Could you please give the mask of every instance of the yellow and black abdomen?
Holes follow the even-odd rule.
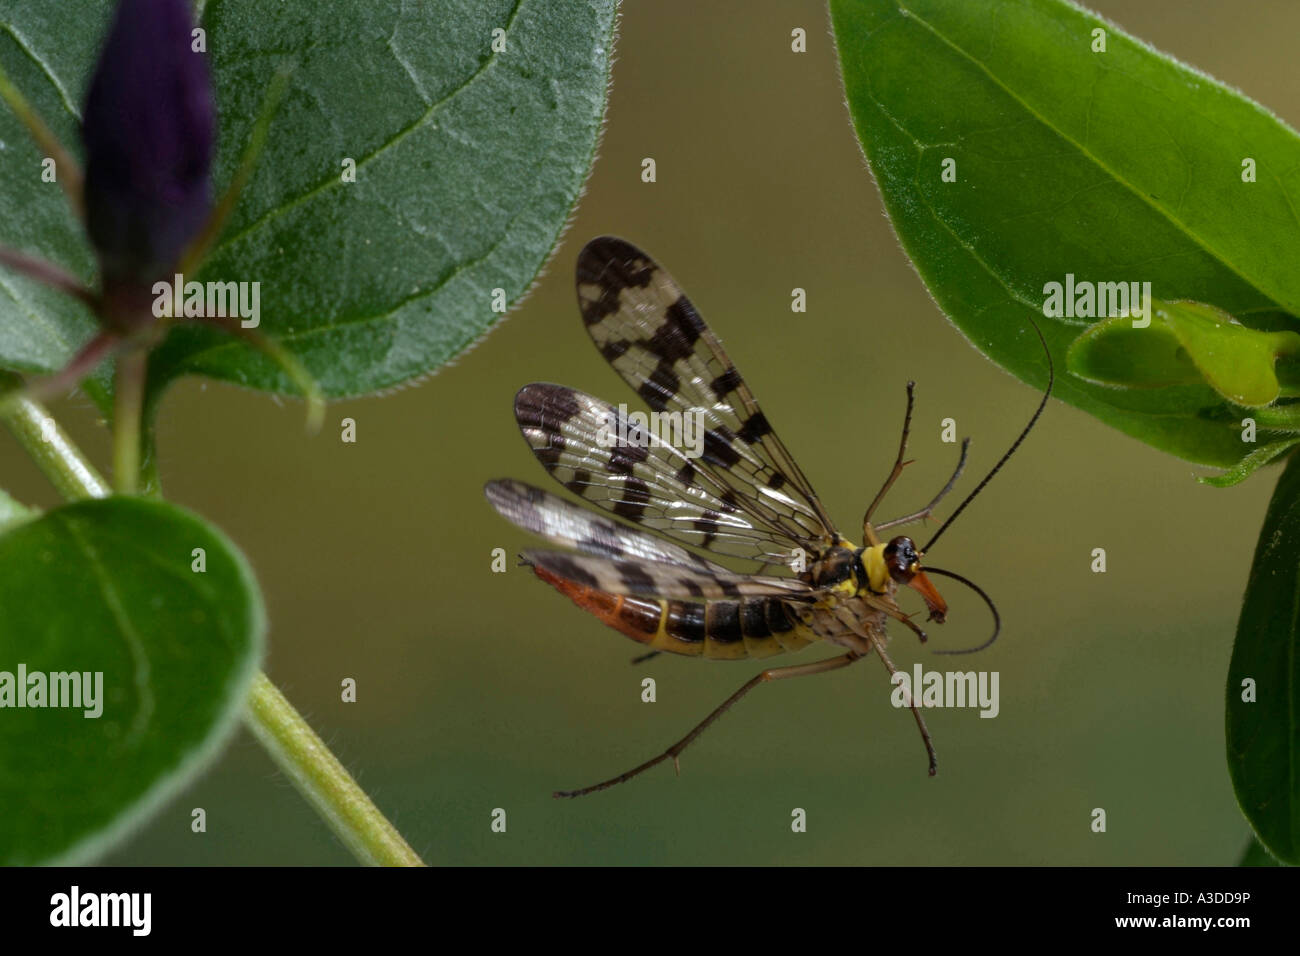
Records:
[[[580,607],[622,634],[657,651],[722,660],[766,657],[803,648],[818,639],[801,623],[796,611],[780,598],[764,597],[701,601],[668,600],[618,595],[592,588],[537,566],[533,571]]]

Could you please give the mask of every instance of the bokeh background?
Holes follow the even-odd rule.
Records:
[[[885,508],[895,514],[920,506],[946,478],[956,450],[938,438],[944,416],[974,439],[968,489],[1020,430],[1038,397],[972,350],[933,305],[895,240],[847,119],[824,7],[817,2],[631,2],[624,7],[604,142],[573,224],[531,296],[456,365],[396,394],[335,404],[329,419],[356,418],[358,443],[303,434],[300,405],[192,379],[173,388],[160,413],[161,469],[168,497],[209,517],[245,549],[261,579],[271,620],[269,672],[430,864],[1232,864],[1248,835],[1230,789],[1223,751],[1224,682],[1240,600],[1275,469],[1226,492],[1196,484],[1200,472],[1054,401],[1024,448],[936,549],[935,562],[972,575],[998,600],[1006,626],[998,645],[976,658],[935,658],[900,627],[893,646],[897,663],[1000,671],[1001,715],[989,721],[973,710],[929,711],[941,772],[930,780],[911,716],[890,706],[886,673],[876,664],[759,689],[683,755],[680,780],[665,766],[627,786],[571,803],[551,799],[552,788],[588,785],[649,758],[678,737],[760,667],[664,657],[633,668],[634,646],[519,569],[491,574],[490,550],[536,544],[497,517],[480,494],[485,479],[511,475],[543,485],[548,480],[518,435],[510,409],[515,389],[532,380],[565,382],[616,402],[636,400],[587,341],[573,300],[572,263],[587,238],[613,232],[644,246],[673,272],[726,344],[772,421],[849,537],[893,458],[906,380],[918,382],[912,465]],[[218,763],[106,862],[124,864],[347,864],[351,859],[252,739],[242,731]],[[1300,5],[1270,0],[1097,0],[1093,6],[1138,36],[1231,84],[1300,127],[1293,38],[1300,32]],[[989,618],[976,598],[950,585],[950,623],[932,631],[933,647],[982,640]],[[0,435],[5,484],[18,499],[52,507],[58,500],[7,435]],[[107,464],[108,439],[88,401],[76,396],[54,407],[92,456]],[[808,313],[791,315],[790,289],[808,289]],[[207,808],[208,833],[190,833],[190,808]],[[658,679],[658,703],[640,702],[642,677]],[[339,702],[342,678],[358,680],[358,703]],[[792,28],[808,30],[808,53],[790,52]],[[1089,572],[1094,547],[1107,549],[1108,573]],[[658,182],[640,182],[640,160],[656,158]],[[1090,832],[1092,808],[1108,811],[1107,833]],[[794,807],[808,811],[807,833],[790,832]],[[496,807],[508,811],[506,834],[489,830]]]

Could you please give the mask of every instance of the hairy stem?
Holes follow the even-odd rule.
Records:
[[[32,399],[19,394],[11,403],[0,407],[0,418],[64,499],[74,500],[89,497],[104,497],[111,493],[109,485],[71,440],[64,430],[43,406]],[[0,373],[0,385],[21,383],[17,376]]]
[[[256,674],[245,712],[245,724],[302,794],[361,863],[373,865],[424,865],[417,855],[295,709],[263,673]],[[0,418],[64,498],[72,500],[107,496],[111,489],[44,407],[24,396],[0,412]],[[9,383],[13,378],[0,372],[0,386]]]
[[[255,676],[248,704],[248,727],[349,850],[364,864],[391,866],[422,866],[423,862],[391,824],[374,805],[352,777],[285,697],[263,673]]]

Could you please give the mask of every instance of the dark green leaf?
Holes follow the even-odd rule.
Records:
[[[1261,843],[1279,860],[1293,865],[1300,861],[1300,457],[1292,456],[1275,489],[1256,548],[1233,649],[1226,689],[1226,731],[1228,764],[1238,802]]]
[[[1252,837],[1238,862],[1237,866],[1248,867],[1274,867],[1282,865],[1278,860],[1268,853],[1258,840]]]
[[[242,556],[226,538],[194,516],[171,505],[142,499],[109,498],[68,505],[0,533],[0,734],[0,865],[83,860],[107,848],[205,766],[234,726],[262,651],[264,616],[258,588]],[[84,707],[15,708],[19,666],[29,673],[102,673],[101,715],[89,718]],[[192,571],[195,548],[205,551],[206,571]]]
[[[220,118],[217,188],[230,181],[272,79],[280,67],[294,66],[290,88],[274,119],[256,170],[200,280],[260,282],[261,331],[285,341],[331,395],[371,392],[434,370],[472,343],[501,316],[492,308],[494,288],[511,304],[522,298],[557,241],[591,165],[605,102],[615,15],[614,0],[571,0],[547,4],[517,0],[435,0],[415,5],[393,0],[294,0],[269,4],[247,0],[209,0],[203,11]],[[68,144],[75,143],[76,119],[109,3],[35,4],[0,1],[0,64]],[[92,281],[92,259],[56,185],[40,183],[40,156],[8,110],[1,110],[0,241],[48,257]],[[0,276],[0,367],[47,372],[61,366],[93,330],[86,310],[6,273]],[[296,392],[274,363],[219,333],[179,326],[151,362],[155,388],[180,373],[195,372],[270,390]],[[356,183],[343,183],[344,159],[356,161]],[[505,51],[492,51],[493,29],[505,29]]]
[[[0,63],[9,78],[67,148],[80,157],[79,126],[81,102],[112,5],[104,0],[74,4],[33,4],[17,0],[0,0]],[[94,257],[59,183],[42,181],[42,155],[15,114],[0,100],[0,242],[62,266],[90,286],[95,282]],[[77,301],[0,266],[0,368],[42,373],[60,369],[97,328],[90,310]],[[105,395],[101,387],[95,396],[103,403]]]
[[[832,18],[851,115],[900,240],[942,308],[979,349],[1036,388],[1044,384],[1044,360],[1028,322],[1040,321],[1060,368],[1069,343],[1100,316],[1044,318],[1047,285],[1072,275],[1081,282],[1150,282],[1154,298],[1210,302],[1255,328],[1296,328],[1300,280],[1290,252],[1300,244],[1300,186],[1290,171],[1300,167],[1300,139],[1268,112],[1206,76],[1181,66],[1080,8],[1058,0],[831,0]],[[1058,396],[1137,438],[1191,460],[1228,467],[1256,447],[1239,441],[1239,416],[1211,387],[1196,383],[1157,389],[1114,389],[1065,375],[1058,378]],[[955,160],[956,182],[942,181],[943,160]],[[1244,159],[1254,160],[1257,182],[1243,182]],[[1105,30],[1106,52],[1093,52],[1094,30]]]

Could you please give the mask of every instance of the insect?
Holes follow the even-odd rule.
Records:
[[[555,792],[556,797],[579,797],[623,783],[670,758],[678,769],[679,754],[758,684],[838,670],[875,653],[892,676],[897,671],[886,650],[888,620],[900,621],[926,642],[926,633],[896,601],[900,585],[918,592],[932,621],[944,622],[948,607],[928,575],[953,578],[983,597],[994,617],[993,636],[977,647],[937,653],[970,653],[995,641],[1001,620],[989,595],[961,575],[921,563],[922,557],[1016,450],[1038,419],[1050,396],[1054,373],[1048,352],[1048,389],[1015,443],[921,549],[905,534],[883,540],[881,532],[929,517],[963,472],[970,444],[965,438],[953,476],[928,505],[914,513],[873,525],[872,516],[903,470],[913,407],[913,383],[908,383],[903,432],[894,466],[863,517],[863,546],[856,547],[837,531],[807,479],[779,439],[721,344],[671,277],[649,255],[622,239],[601,236],[586,245],[577,259],[576,286],[583,323],[600,352],[651,409],[673,423],[692,415],[703,427],[697,455],[665,439],[639,417],[569,387],[537,383],[524,386],[515,397],[515,417],[525,439],[549,474],[584,501],[642,527],[635,529],[513,478],[491,481],[484,488],[490,503],[509,521],[571,551],[527,550],[519,557],[540,578],[608,625],[652,650],[719,660],[763,658],[826,641],[842,651],[832,658],[764,670],[742,686],[685,736],[661,754],[624,773],[583,789]],[[755,573],[737,573],[683,546],[754,562]],[[932,739],[915,701],[908,699],[929,757],[929,774],[938,770]],[[793,574],[763,573],[779,567]]]

